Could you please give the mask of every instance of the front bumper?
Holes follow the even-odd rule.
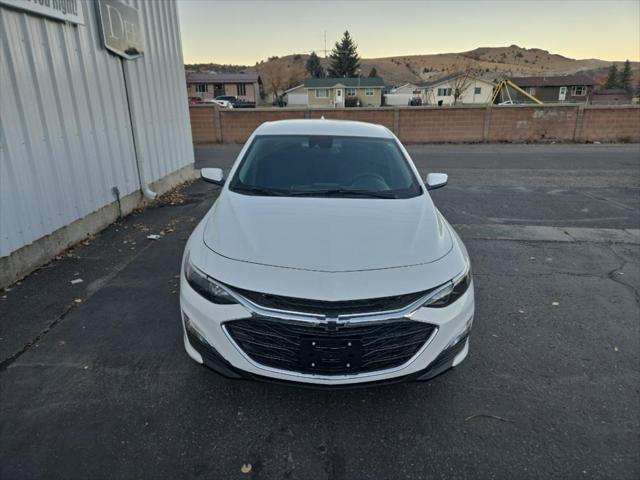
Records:
[[[412,313],[410,320],[427,323],[438,328],[413,358],[397,368],[349,375],[318,375],[272,368],[252,360],[233,340],[223,326],[225,322],[242,319],[255,314],[242,304],[222,305],[211,303],[193,290],[182,276],[181,283],[181,305],[183,320],[188,319],[190,329],[184,329],[184,341],[187,352],[197,362],[203,364],[230,378],[242,378],[301,383],[319,386],[343,386],[364,385],[413,380],[427,380],[458,364],[466,357],[468,350],[468,334],[474,312],[474,300],[473,285],[454,303],[444,308],[420,308]]]

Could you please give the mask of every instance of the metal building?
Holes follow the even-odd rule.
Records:
[[[54,256],[62,249],[116,220],[118,197],[126,214],[141,202],[143,190],[149,196],[166,190],[193,174],[193,155],[177,9],[174,0],[153,1],[149,0],[0,0],[0,287],[13,281]],[[103,8],[116,19],[120,7],[138,18],[120,20],[108,33],[117,37],[120,26],[129,33],[138,31],[142,55],[135,59],[125,59],[106,48]]]

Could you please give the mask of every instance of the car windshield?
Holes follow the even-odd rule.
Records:
[[[268,196],[347,197],[362,198],[411,198],[421,194],[422,190],[409,164],[393,139],[336,136],[278,135],[274,136],[259,136],[255,138],[230,184],[230,190],[242,194]]]

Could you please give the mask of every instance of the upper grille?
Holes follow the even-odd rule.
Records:
[[[429,290],[400,295],[365,299],[341,301],[325,301],[291,297],[251,291],[234,287],[230,287],[254,303],[265,308],[303,313],[319,314],[331,317],[342,315],[391,311],[401,309],[429,293]]]
[[[224,323],[227,331],[238,345],[251,359],[260,364],[279,369],[309,374],[336,375],[354,374],[389,369],[402,365],[414,356],[430,337],[436,328],[432,325],[410,320],[401,320],[364,325],[350,324],[339,326],[337,330],[328,330],[325,325],[292,323],[266,318],[254,317]]]

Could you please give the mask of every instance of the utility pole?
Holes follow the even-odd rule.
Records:
[[[327,52],[326,35],[326,30],[324,30],[324,56],[325,60],[327,56]]]

